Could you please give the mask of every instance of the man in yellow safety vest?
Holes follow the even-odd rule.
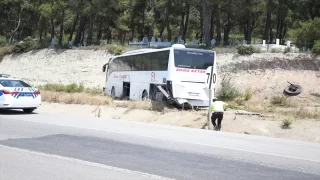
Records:
[[[218,101],[217,98],[214,98],[212,99],[213,103],[211,105],[212,116],[211,117],[212,123],[215,128],[216,131],[220,131],[221,127],[221,123],[223,119],[224,112],[227,108],[228,104],[222,101]],[[216,125],[216,119],[218,119],[218,123]]]

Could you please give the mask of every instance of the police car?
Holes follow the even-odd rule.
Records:
[[[35,109],[41,105],[41,100],[40,91],[37,89],[32,87],[26,83],[21,80],[12,78],[10,78],[10,75],[4,74],[0,74],[0,110],[3,109],[21,109],[26,113],[32,113]]]

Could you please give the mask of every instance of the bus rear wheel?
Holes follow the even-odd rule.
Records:
[[[142,94],[142,101],[147,101],[148,99],[148,93],[145,89]]]

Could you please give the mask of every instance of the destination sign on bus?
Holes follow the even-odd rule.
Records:
[[[182,68],[178,68],[175,70],[181,72],[185,72],[200,73],[206,73],[206,70],[194,69],[188,69]]]

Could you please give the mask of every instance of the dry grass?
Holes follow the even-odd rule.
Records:
[[[287,99],[287,97],[283,96],[273,96],[271,99],[271,104],[276,105],[284,106],[288,104]]]
[[[110,97],[102,95],[94,95],[87,93],[68,93],[64,92],[46,91],[41,91],[42,100],[46,102],[54,103],[75,104],[87,105],[106,106],[112,106],[126,108],[130,109],[134,109],[149,110],[162,112],[165,110],[166,106],[165,104],[160,102],[142,101],[115,101]]]
[[[262,113],[266,115],[272,115],[280,118],[280,117],[293,119],[298,120],[320,120],[320,110],[315,107],[314,109],[307,109],[302,107],[308,106],[307,105],[301,102],[299,102],[293,99],[287,99],[284,97],[278,96],[280,97],[272,97],[270,101],[240,101],[242,102],[240,105],[237,99],[227,103],[229,104],[231,109],[236,109],[249,111],[253,112]]]
[[[111,105],[113,102],[111,98],[106,96],[98,95],[92,95],[85,93],[65,93],[61,92],[45,91],[41,91],[42,100],[46,102],[56,103],[73,104],[77,104],[100,105]]]
[[[281,114],[288,116],[290,116],[296,119],[297,120],[309,119],[320,120],[320,112],[317,110],[308,110],[301,108],[297,109],[291,109],[284,111],[281,112]]]
[[[125,101],[121,102],[113,102],[113,105],[117,107],[127,108],[130,109],[134,109],[149,110],[163,112],[165,110],[166,106],[165,104],[160,102],[144,101]]]

